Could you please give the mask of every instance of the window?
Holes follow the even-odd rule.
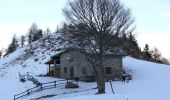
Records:
[[[67,73],[67,67],[64,67],[64,73]]]
[[[86,68],[83,68],[82,71],[83,74],[86,74]]]
[[[111,74],[111,67],[105,67],[105,70],[106,74]]]

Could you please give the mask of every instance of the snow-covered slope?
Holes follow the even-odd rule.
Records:
[[[34,86],[31,82],[27,81],[29,82],[21,83],[19,80],[19,73],[22,74],[29,72],[33,73],[36,77],[36,75],[46,74],[47,70],[47,66],[44,63],[48,60],[49,60],[51,55],[52,55],[61,47],[58,43],[57,38],[56,40],[57,34],[52,34],[54,35],[50,35],[50,37],[46,37],[39,40],[23,48],[21,48],[10,54],[4,58],[0,60],[0,100],[12,100],[14,95],[18,93],[22,92],[29,88]]]
[[[98,95],[94,95],[95,91],[96,90],[91,91],[92,94],[87,94],[91,92],[88,92],[84,94],[75,94],[71,96],[67,97],[57,96],[47,99],[40,99],[43,100],[55,100],[60,98],[62,100],[88,100],[86,99],[93,100],[106,100],[104,99],[111,100],[170,100],[170,94],[169,96],[170,88],[170,84],[169,86],[170,80],[170,66],[168,65],[159,64],[145,61],[135,59],[131,57],[125,57],[123,60],[123,65],[124,65],[126,69],[132,70],[133,74],[133,80],[132,80],[128,83],[119,82],[119,81],[111,83],[113,84],[113,86],[115,94],[112,94],[109,81],[106,84],[106,94]],[[90,86],[95,86],[95,82],[94,84],[90,84]],[[85,86],[89,86],[88,84],[84,84]]]
[[[127,94],[126,95],[128,96],[129,100],[169,100],[170,98],[169,91],[170,93],[170,84],[169,86],[170,80],[170,66],[168,65],[159,64],[145,61],[135,59],[130,57],[126,57],[124,60],[124,66],[128,67],[128,68],[133,70],[134,74],[134,79],[128,84],[127,85],[124,89],[125,90]]]
[[[113,81],[113,86],[115,94],[113,95],[110,88],[110,84],[106,82],[106,94],[100,95],[94,95],[96,91],[96,90],[87,91],[82,93],[77,93],[51,97],[52,98],[39,99],[42,100],[55,100],[59,98],[63,100],[78,100],[82,99],[83,100],[91,99],[100,100],[106,99],[111,100],[115,99],[116,100],[170,100],[170,94],[169,96],[170,88],[170,84],[169,86],[170,80],[170,66],[168,65],[158,64],[150,62],[135,59],[131,57],[125,57],[123,60],[123,64],[126,69],[132,70],[133,74],[133,80],[132,80],[128,83],[123,83],[118,81],[114,82]],[[30,88],[35,86],[30,81],[26,81],[25,83],[20,82],[19,79],[19,73],[22,74],[28,72],[30,72],[34,74],[37,79],[42,82],[47,82],[57,80],[56,78],[40,77],[39,77],[35,75],[46,74],[47,70],[47,66],[44,64],[50,57],[50,55],[52,55],[57,52],[58,52],[59,47],[60,49],[62,47],[58,44],[58,40],[56,40],[56,35],[51,35],[50,39],[47,37],[39,40],[23,48],[19,49],[1,60],[0,61],[0,100],[13,100],[13,96],[18,93],[22,92]],[[20,99],[23,100],[28,100],[33,98],[37,98],[45,95],[56,94],[59,92],[64,91],[75,91],[73,90],[66,90],[62,87],[58,89],[51,89],[43,91],[39,93],[34,94],[26,98]],[[80,90],[83,89],[87,89],[92,87],[96,87],[96,83],[86,83],[80,82]]]

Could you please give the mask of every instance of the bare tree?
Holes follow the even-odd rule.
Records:
[[[62,36],[64,40],[68,43],[74,44],[79,46],[82,50],[82,52],[86,57],[91,64],[94,70],[95,77],[97,82],[98,89],[98,93],[105,93],[105,76],[103,62],[105,58],[106,53],[110,50],[111,45],[114,43],[118,43],[117,38],[123,36],[123,34],[127,34],[132,32],[134,28],[133,26],[134,19],[132,18],[130,9],[126,8],[119,0],[76,0],[68,2],[68,5],[63,11],[65,15],[69,25],[62,30],[64,30]]]
[[[44,32],[44,36],[47,37],[51,34],[51,31],[48,27]]]
[[[161,52],[157,49],[159,48],[155,47],[154,48],[152,51],[152,55],[154,60],[156,61],[160,61],[161,57]]]
[[[162,56],[161,61],[163,64],[170,64],[168,60],[169,59],[167,59],[163,57]]]

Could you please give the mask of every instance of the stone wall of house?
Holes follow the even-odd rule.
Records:
[[[69,78],[67,79],[78,78],[91,77],[93,76],[92,67],[91,65],[86,59],[79,51],[69,50],[68,51],[62,54],[61,53],[60,60],[61,58],[60,66],[61,66],[60,68],[61,78]],[[110,57],[105,60],[104,65],[106,67],[111,67],[111,71],[112,70],[110,75],[106,74],[106,76],[111,78],[118,77],[120,76],[122,69],[122,61],[121,57]],[[70,71],[72,66],[74,74],[72,78],[72,76]],[[67,72],[63,71],[66,70]]]
[[[60,65],[61,65],[60,69],[61,77],[63,78],[67,78],[71,79],[72,78],[74,77],[75,78],[80,78],[88,76],[92,76],[92,68],[83,55],[78,51],[67,51],[67,52],[62,54],[61,56],[61,60]],[[71,71],[71,67],[73,67],[73,71],[74,73],[73,77],[72,77],[71,74],[70,69]],[[64,68],[67,67],[67,73],[64,72]],[[85,73],[83,73],[83,70],[85,70]]]
[[[118,57],[111,58],[107,58],[104,63],[104,67],[111,67],[111,74],[106,74],[106,77],[109,78],[117,78],[121,76],[122,66],[122,58],[118,56]]]

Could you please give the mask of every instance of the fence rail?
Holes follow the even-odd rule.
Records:
[[[78,82],[74,80],[70,81],[66,80],[59,80],[57,81],[50,82],[44,83],[43,83],[40,85],[29,89],[21,93],[14,95],[14,100],[16,100],[23,97],[28,96],[34,93],[36,93],[43,90],[55,88],[59,86],[63,86],[67,84],[69,82]]]

